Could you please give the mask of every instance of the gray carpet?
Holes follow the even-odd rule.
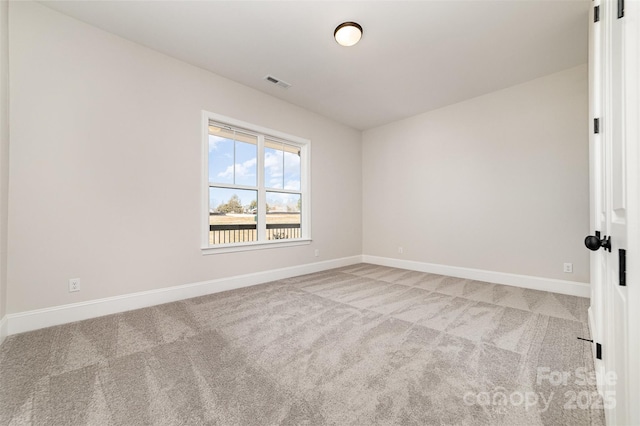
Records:
[[[9,337],[0,349],[0,424],[54,425],[281,425],[563,424],[604,424],[604,419],[593,383],[581,383],[585,372],[594,373],[589,344],[576,339],[588,336],[587,299],[372,265],[362,264],[36,331]],[[557,380],[563,372],[568,380]]]

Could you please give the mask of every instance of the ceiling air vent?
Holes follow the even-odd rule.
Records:
[[[281,80],[269,75],[267,75],[264,79],[269,82],[278,86],[282,88],[287,89],[292,86],[291,85],[291,84]]]

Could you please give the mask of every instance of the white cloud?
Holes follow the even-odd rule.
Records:
[[[257,159],[253,158],[242,163],[235,163],[235,175],[236,179],[248,176],[254,176],[254,171],[251,169],[254,168],[256,164],[256,160]],[[223,178],[232,178],[234,173],[234,165],[229,165],[224,171],[220,172],[217,176]]]
[[[294,154],[288,153],[286,153],[285,162],[288,168],[289,167],[299,167],[300,163],[300,156]]]
[[[265,167],[270,168],[282,168],[282,161],[281,156],[277,155],[275,155],[271,152],[267,152],[265,155]]]
[[[274,175],[282,176],[283,170],[282,159],[278,156],[271,153],[266,153],[265,158],[265,167],[270,174],[276,176]]]
[[[219,145],[223,142],[228,142],[228,140],[223,138],[218,137],[211,135],[209,135],[209,152],[217,151],[219,147]]]
[[[300,174],[300,158],[296,155],[292,155],[286,152],[283,160],[282,151],[278,151],[278,154],[267,151],[265,154],[265,168],[267,183],[268,186],[272,188],[281,188],[293,190],[298,190],[300,187],[300,182],[299,178]],[[286,175],[284,172],[283,167],[286,167]],[[285,178],[289,179],[282,185]]]
[[[293,190],[299,190],[300,188],[300,181],[298,180],[290,180],[288,181],[287,181],[284,187],[284,189]]]
[[[265,176],[268,180],[267,185],[270,187],[275,188],[282,187],[283,173],[282,161],[282,157],[271,152],[265,152]]]

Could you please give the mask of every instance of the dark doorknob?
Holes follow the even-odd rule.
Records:
[[[603,246],[605,250],[611,252],[611,240],[610,242],[611,237],[604,236],[601,240],[600,235],[601,235],[599,231],[595,231],[595,236],[587,236],[585,239],[585,246],[592,251],[596,251]]]

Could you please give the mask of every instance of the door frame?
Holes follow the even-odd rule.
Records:
[[[627,163],[626,172],[628,216],[628,236],[627,267],[626,271],[628,298],[628,330],[627,334],[629,379],[628,396],[628,401],[640,401],[640,333],[640,0],[625,1],[625,32],[625,48],[624,52],[626,80],[625,119],[625,129],[627,144]],[[640,403],[630,403],[628,423],[633,424],[640,424]]]

